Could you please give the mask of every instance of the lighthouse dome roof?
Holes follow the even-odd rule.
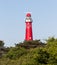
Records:
[[[31,17],[31,13],[27,13],[26,16],[27,17]]]

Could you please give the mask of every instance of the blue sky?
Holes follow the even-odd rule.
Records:
[[[42,39],[47,39],[47,38],[52,36],[57,37],[57,0],[0,0],[0,40],[3,40],[5,42],[5,46],[14,46],[14,44],[20,42],[24,41],[25,37],[25,16],[27,12],[31,12],[33,21],[33,38],[35,39],[39,39],[44,40]]]

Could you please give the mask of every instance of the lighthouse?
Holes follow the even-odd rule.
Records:
[[[31,13],[27,13],[26,16],[25,22],[26,26],[25,33],[25,40],[28,41],[33,40],[33,36],[32,29],[32,22]]]

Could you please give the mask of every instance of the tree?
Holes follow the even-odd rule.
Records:
[[[3,47],[4,45],[4,43],[1,39],[0,41],[0,47]]]
[[[14,59],[18,58],[27,53],[26,49],[19,47],[12,47],[14,48],[10,48],[9,52],[6,54],[6,58],[13,59]]]
[[[49,56],[48,61],[49,59],[48,64],[53,64],[53,65],[57,64],[57,38],[52,37],[47,40],[46,50],[49,54]]]

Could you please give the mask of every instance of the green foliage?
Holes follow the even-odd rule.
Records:
[[[38,58],[37,59],[40,64],[47,64],[48,62],[49,57],[49,53],[45,50],[41,49],[39,49],[38,54]]]
[[[26,49],[19,47],[13,47],[15,48],[11,48],[10,50],[6,55],[7,58],[14,59],[18,58],[27,53]]]
[[[49,63],[53,64],[57,64],[57,37],[56,39],[53,37],[48,39],[46,48],[48,53],[49,53],[50,57],[49,55]]]
[[[25,41],[22,43],[27,44],[31,44],[29,45],[34,44],[34,45],[37,44],[41,43],[39,44],[43,43],[39,40],[35,40],[31,41]]]
[[[0,47],[3,47],[4,45],[4,43],[1,39],[0,41]]]
[[[9,52],[4,55],[6,56],[1,59],[0,60],[0,65],[57,65],[57,38],[51,37],[50,39],[49,37],[47,41],[46,39],[46,46],[45,44],[43,48],[43,46],[34,48],[27,49],[19,46],[19,45],[18,43],[15,47],[11,47],[9,51],[7,51]],[[34,44],[38,45],[42,43],[42,42],[38,40],[33,40],[35,41],[24,41],[24,44],[27,45],[36,45]],[[23,43],[20,43],[21,46]],[[7,62],[6,63],[6,61],[7,61]]]

